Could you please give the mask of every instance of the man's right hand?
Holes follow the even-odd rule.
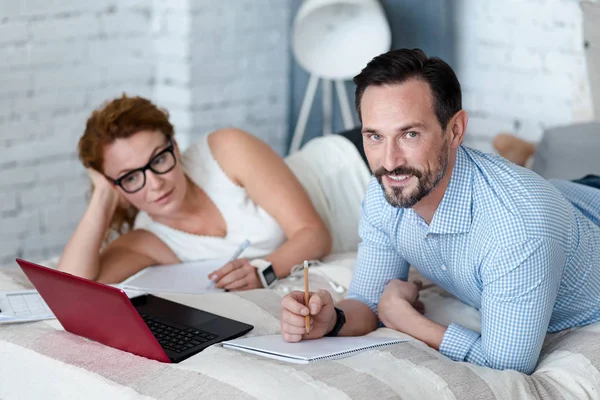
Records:
[[[336,321],[336,313],[334,307],[333,300],[329,292],[321,290],[316,293],[310,292],[308,308],[304,305],[304,292],[299,291],[295,291],[285,296],[282,301],[281,319],[281,333],[284,340],[288,342],[298,342],[301,340],[321,338],[331,331],[335,325]],[[307,335],[305,327],[305,315],[311,315],[310,331]]]

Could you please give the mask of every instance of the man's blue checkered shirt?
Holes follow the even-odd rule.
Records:
[[[359,234],[361,238],[354,275],[347,298],[359,300],[367,305],[376,313],[378,302],[386,284],[393,278],[407,280],[409,265],[413,266],[424,276],[465,302],[481,311],[481,334],[457,324],[448,326],[439,351],[454,360],[465,361],[498,369],[514,369],[530,374],[535,368],[546,332],[554,332],[600,321],[600,190],[568,181],[547,181],[530,171],[516,166],[501,158],[460,146],[448,188],[429,226],[411,209],[394,208],[387,203],[379,183],[374,179],[370,182],[363,205]]]

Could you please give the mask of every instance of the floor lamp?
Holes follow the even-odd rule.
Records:
[[[323,135],[332,134],[333,84],[334,82],[345,128],[350,130],[354,125],[351,108],[344,82],[352,78],[374,57],[389,50],[391,43],[391,32],[382,7],[378,0],[304,0],[295,16],[292,31],[292,52],[296,60],[310,75],[291,143],[289,152],[293,153],[300,148],[319,82],[322,83]]]

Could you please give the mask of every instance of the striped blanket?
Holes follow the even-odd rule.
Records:
[[[105,399],[289,399],[437,399],[600,399],[600,324],[548,335],[538,367],[531,376],[512,371],[497,371],[465,363],[453,362],[417,340],[359,354],[349,358],[303,365],[290,364],[214,346],[179,364],[164,364],[122,352],[65,332],[56,320],[0,326],[0,399],[64,399],[68,398]],[[249,323],[256,327],[247,336],[278,334],[281,293],[271,290],[257,290],[248,292],[195,295],[163,295],[166,298]],[[477,312],[461,303],[435,286],[430,286],[421,295],[431,318],[443,323],[451,319],[476,329],[479,321]],[[0,290],[15,290],[32,287],[18,268],[0,268]],[[402,333],[384,328],[370,334],[376,336],[405,337]]]

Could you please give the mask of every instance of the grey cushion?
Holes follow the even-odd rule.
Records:
[[[540,142],[537,146],[533,161],[532,168],[535,172],[547,179],[576,179],[589,174],[595,174],[600,175],[600,121],[577,124],[551,128],[545,131]]]

